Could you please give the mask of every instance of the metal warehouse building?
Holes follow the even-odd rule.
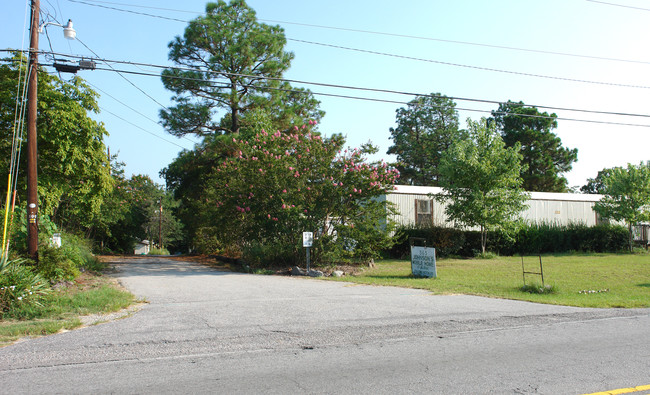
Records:
[[[530,199],[526,203],[528,207],[521,214],[522,218],[532,223],[554,223],[560,225],[566,225],[572,223],[580,223],[590,226],[596,225],[601,222],[598,215],[593,211],[594,204],[601,199],[602,195],[537,192],[529,192]],[[445,215],[445,204],[435,200],[432,196],[442,194],[442,188],[436,187],[410,186],[398,186],[394,190],[385,196],[386,200],[394,204],[398,211],[398,215],[393,216],[393,220],[402,225],[419,224],[433,224],[439,226],[454,226]]]

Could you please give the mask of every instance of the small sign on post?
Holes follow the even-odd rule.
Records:
[[[419,277],[436,278],[437,274],[435,252],[435,248],[423,246],[417,246],[411,245],[411,260],[412,274]]]
[[[312,247],[313,243],[313,232],[303,232],[303,245],[306,249],[306,265],[307,271],[309,274],[310,268],[310,247]]]

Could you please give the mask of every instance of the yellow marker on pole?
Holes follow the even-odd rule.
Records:
[[[10,200],[11,194],[11,172],[8,176],[8,183],[6,203],[5,209],[4,224],[3,234],[2,253],[2,257],[4,258],[6,248],[7,244],[6,235],[7,237],[7,231],[9,211]]]

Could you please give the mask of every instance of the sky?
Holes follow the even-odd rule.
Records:
[[[389,129],[395,126],[395,111],[419,94],[438,93],[455,98],[463,128],[467,118],[477,120],[499,107],[497,102],[522,101],[558,115],[557,133],[565,147],[578,148],[578,160],[566,175],[570,186],[582,186],[604,168],[650,160],[650,22],[650,3],[646,0],[491,0],[402,0],[330,0],[325,2],[288,0],[247,0],[261,22],[283,27],[288,41],[286,49],[296,55],[284,78],[300,81],[291,85],[312,89],[326,114],[318,129],[324,134],[343,133],[352,148],[370,141],[380,149],[373,159],[396,160],[385,153],[391,145]],[[106,61],[125,61],[150,65],[170,66],[167,43],[183,33],[188,21],[205,12],[205,1],[137,0],[41,0],[42,17],[64,23],[72,19],[78,40],[65,40],[61,26],[47,25],[40,37],[40,49],[62,54],[103,59],[96,70],[83,70],[78,73],[101,95],[98,101],[102,112],[92,117],[104,124],[110,135],[104,141],[125,165],[126,174],[147,174],[158,184],[165,184],[159,173],[184,149],[192,149],[199,140],[193,137],[177,138],[167,133],[159,123],[159,109],[171,105],[171,92],[165,90],[158,75],[161,68],[125,65]],[[27,49],[29,45],[29,0],[5,0],[0,15],[0,49]],[[305,82],[396,91],[404,94],[316,86]],[[40,55],[40,63],[52,63],[52,58]],[[319,95],[324,94],[359,97],[366,100]],[[116,69],[155,76],[118,73]],[[60,74],[66,80],[71,74]]]

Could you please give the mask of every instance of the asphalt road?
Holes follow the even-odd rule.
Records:
[[[362,286],[300,278],[249,275],[222,272],[196,264],[154,258],[126,260],[116,264],[119,279],[128,289],[148,301],[138,312],[127,318],[38,339],[31,339],[0,349],[0,393],[22,394],[61,393],[361,393],[522,394],[581,394],[650,384],[650,309],[583,309],[459,295],[435,296],[424,291],[385,287]]]

